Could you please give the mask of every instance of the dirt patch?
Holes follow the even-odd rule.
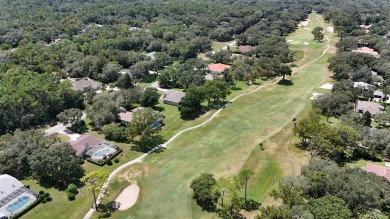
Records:
[[[135,165],[136,166],[129,167],[129,169],[121,173],[118,177],[120,180],[124,180],[128,182],[131,182],[136,181],[140,178],[148,174],[148,170],[145,166],[141,166]]]

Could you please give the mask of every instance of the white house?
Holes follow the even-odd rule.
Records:
[[[14,215],[22,211],[37,200],[38,194],[27,188],[17,179],[7,174],[2,174],[4,175],[0,175],[0,218],[9,218]]]

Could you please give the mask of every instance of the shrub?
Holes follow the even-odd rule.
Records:
[[[44,195],[45,192],[41,190],[40,192],[39,190],[39,195],[42,195],[40,196]]]
[[[77,186],[74,184],[72,183],[68,185],[67,190],[72,193],[76,194],[77,192]]]
[[[75,194],[71,192],[68,190],[66,190],[66,195],[67,193],[68,200],[72,201],[75,200]]]
[[[118,163],[119,161],[118,157],[117,159],[116,157],[114,160],[115,163]]]
[[[47,202],[51,202],[52,201],[52,197],[47,197],[46,200]]]
[[[375,155],[373,160],[377,162],[382,162],[383,160],[381,156],[382,155],[376,154],[378,155]]]
[[[45,192],[44,197],[49,197],[50,195],[50,193],[46,193]]]
[[[111,159],[108,159],[106,163],[107,165],[111,166],[113,164]]]

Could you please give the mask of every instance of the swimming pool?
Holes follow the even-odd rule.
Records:
[[[24,196],[19,198],[17,198],[19,199],[15,202],[9,205],[6,209],[8,212],[13,213],[18,212],[18,210],[24,206],[29,202],[30,198],[29,196]]]
[[[110,154],[112,154],[116,152],[116,149],[107,147],[105,148],[104,148],[96,152],[92,155],[92,159],[96,160],[101,159],[103,159],[104,155],[107,156]]]

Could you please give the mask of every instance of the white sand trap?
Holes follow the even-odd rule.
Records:
[[[318,98],[319,97],[325,95],[321,93],[312,93],[312,97],[310,97],[310,100],[313,100]]]
[[[304,27],[308,25],[311,20],[309,19],[306,20],[299,23]]]
[[[320,87],[320,88],[325,89],[331,90],[333,87],[333,85],[328,83],[325,84],[321,86]]]
[[[292,40],[287,40],[287,43],[294,41]]]
[[[309,43],[307,42],[302,43],[305,45],[309,45]]]
[[[310,28],[304,28],[302,29],[309,30],[310,30]]]
[[[334,27],[330,27],[330,26],[326,28],[330,33],[334,33]]]
[[[119,210],[123,211],[130,208],[136,203],[140,190],[139,186],[136,184],[131,184],[131,185],[124,189],[121,193],[115,200],[119,205],[118,211]]]
[[[385,166],[390,167],[390,163],[389,162],[385,162]]]

